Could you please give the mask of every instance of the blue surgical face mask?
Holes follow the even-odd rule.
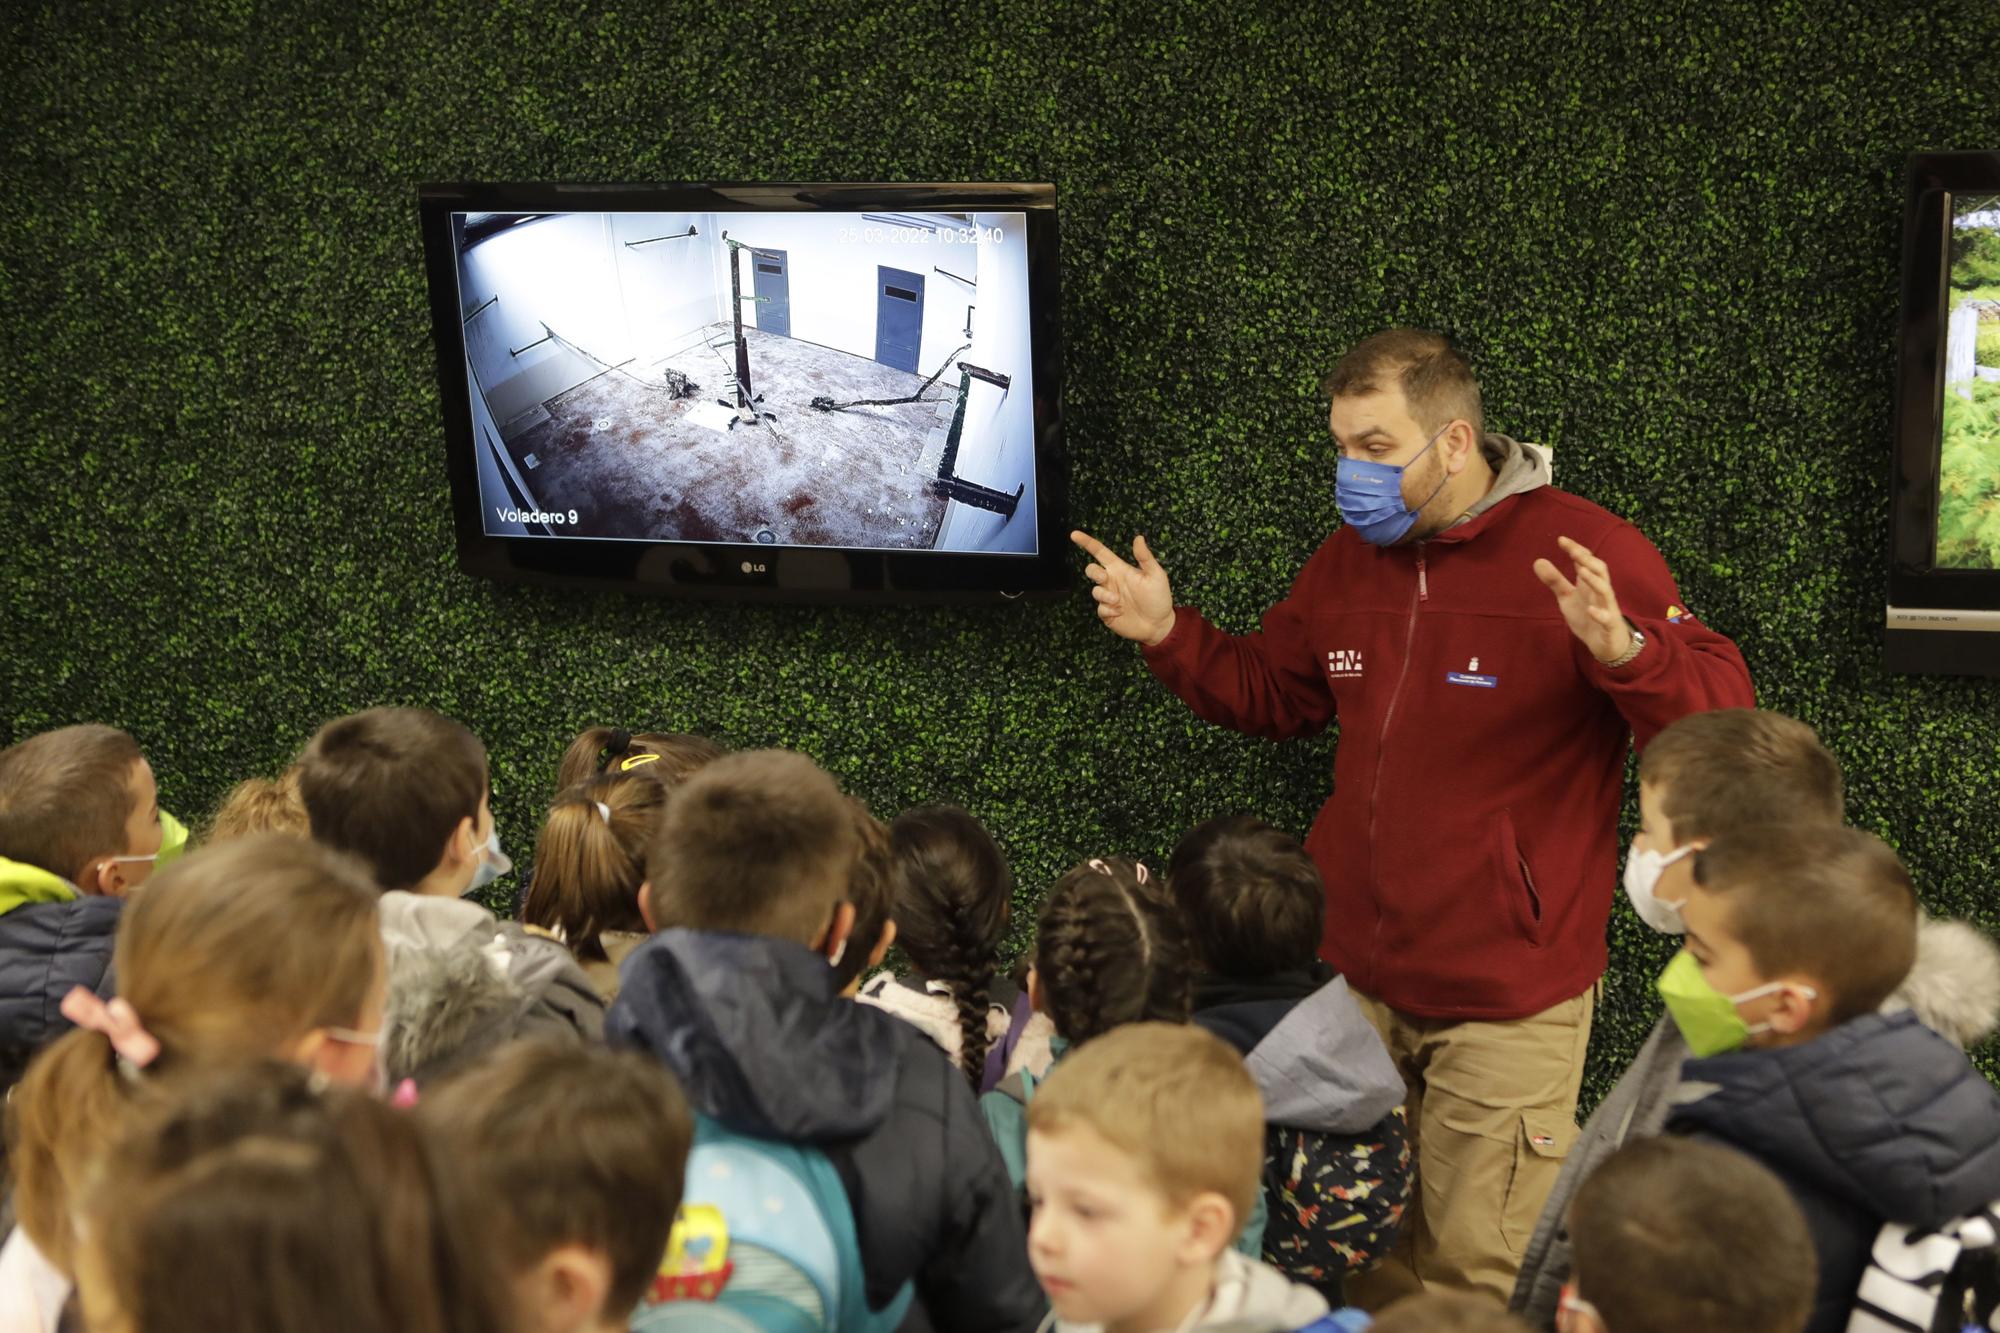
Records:
[[[501,849],[496,823],[488,839],[479,849],[479,859],[471,881],[463,896],[476,894],[512,869],[512,862]]]
[[[1405,506],[1401,481],[1406,470],[1432,448],[1451,423],[1432,436],[1425,446],[1406,464],[1397,465],[1352,459],[1343,454],[1337,462],[1336,500],[1343,519],[1367,543],[1386,546],[1400,541],[1412,528],[1421,509],[1437,496],[1449,479],[1448,473],[1428,497],[1413,509]]]

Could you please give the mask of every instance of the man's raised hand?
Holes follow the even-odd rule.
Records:
[[[1167,572],[1153,556],[1143,535],[1133,539],[1133,560],[1129,563],[1089,534],[1073,530],[1071,540],[1093,558],[1084,573],[1094,586],[1092,592],[1100,619],[1116,634],[1149,647],[1161,642],[1174,627],[1175,613]]]
[[[1621,611],[1606,563],[1583,544],[1566,537],[1558,538],[1561,549],[1572,560],[1576,575],[1574,583],[1563,575],[1549,559],[1536,559],[1532,570],[1553,595],[1569,628],[1601,664],[1619,661],[1630,649],[1633,642],[1631,629]]]

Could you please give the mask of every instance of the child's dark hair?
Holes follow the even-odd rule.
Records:
[[[518,1043],[426,1092],[417,1112],[458,1168],[475,1176],[491,1196],[505,1201],[497,1237],[512,1270],[532,1266],[560,1245],[581,1244],[606,1256],[612,1271],[603,1317],[619,1320],[639,1303],[659,1269],[681,1195],[694,1124],[689,1105],[671,1073],[647,1056],[589,1046],[531,1041]]]
[[[1168,863],[1168,885],[1186,918],[1199,960],[1208,971],[1230,978],[1253,978],[1311,966],[1320,947],[1324,915],[1324,886],[1316,867],[1297,839],[1250,815],[1215,818],[1196,827],[1181,840]]]
[[[1597,1307],[1607,1327],[1623,1333],[1654,1333],[1695,1328],[1720,1333],[1765,1333],[1802,1327],[1814,1301],[1817,1265],[1812,1237],[1794,1199],[1783,1183],[1759,1162],[1727,1147],[1666,1135],[1627,1144],[1605,1160],[1578,1188],[1566,1223],[1574,1242],[1573,1269],[1578,1295]]]
[[[989,1044],[987,1012],[1009,914],[1014,881],[1004,856],[985,826],[965,810],[950,805],[929,805],[905,811],[889,826],[895,861],[895,915],[900,946],[923,977],[946,985],[957,1007],[961,1035],[960,1064],[972,1083],[979,1084]]]
[[[86,1195],[83,1213],[94,1263],[83,1266],[85,1310],[114,1310],[126,1327],[159,1333],[230,1328],[286,1329],[307,1333],[483,1333],[515,1327],[479,1221],[487,1208],[463,1194],[412,1117],[363,1093],[337,1089],[318,1094],[305,1071],[273,1062],[234,1066],[205,1074],[149,1108],[110,1154]]]
[[[596,775],[635,772],[645,767],[668,788],[677,786],[702,765],[723,755],[723,749],[712,741],[698,735],[660,732],[632,732],[623,728],[598,726],[584,730],[569,744],[558,764],[558,790],[567,790]]]
[[[410,889],[437,867],[460,820],[475,819],[488,787],[487,755],[481,742],[460,723],[420,708],[377,708],[328,722],[314,735],[300,758],[299,788],[314,840],[363,858],[384,890]]]
[[[642,932],[646,929],[638,904],[638,891],[645,878],[645,852],[667,800],[666,788],[639,769],[630,773],[599,776],[567,789],[551,805],[535,850],[533,879],[522,908],[523,922],[557,931],[578,959],[601,961],[607,957],[599,936],[606,931]]]
[[[133,813],[134,799],[128,782],[134,766],[143,756],[135,740],[122,730],[98,724],[81,724],[43,732],[0,751],[0,856],[32,865],[67,879],[73,878],[91,857],[125,852],[126,824]]]
[[[849,939],[840,963],[834,968],[837,987],[844,989],[864,973],[887,925],[894,919],[894,889],[892,853],[888,829],[857,798],[848,798],[857,840],[857,855],[849,879],[845,898],[855,911]]]
[[[1185,927],[1163,884],[1142,864],[1120,858],[1095,858],[1070,870],[1052,888],[1037,923],[1036,982],[1045,1009],[1058,1035],[1077,1045],[1125,1023],[1141,1021],[1186,1022],[1191,1008],[1192,965]]]

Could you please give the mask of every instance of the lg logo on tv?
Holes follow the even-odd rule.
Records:
[[[763,563],[747,561],[742,562],[740,567],[742,574],[761,574],[768,572],[768,565]]]

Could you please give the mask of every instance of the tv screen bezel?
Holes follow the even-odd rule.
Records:
[[[1910,159],[1904,213],[1904,262],[1892,494],[1891,605],[1986,609],[2000,608],[2000,570],[1938,568],[1935,561],[1942,426],[1942,409],[1951,196],[1969,193],[2000,195],[2000,152],[1919,153]]]
[[[782,601],[937,602],[1060,596],[1073,589],[1063,425],[1059,235],[1055,187],[1046,183],[741,183],[605,184],[547,183],[430,183],[419,187],[419,205],[458,562],[465,573],[492,580],[668,593],[681,596]],[[641,541],[492,535],[484,531],[452,217],[456,213],[853,211],[1021,212],[1026,218],[1035,462],[1036,552],[1019,555],[702,542]]]

